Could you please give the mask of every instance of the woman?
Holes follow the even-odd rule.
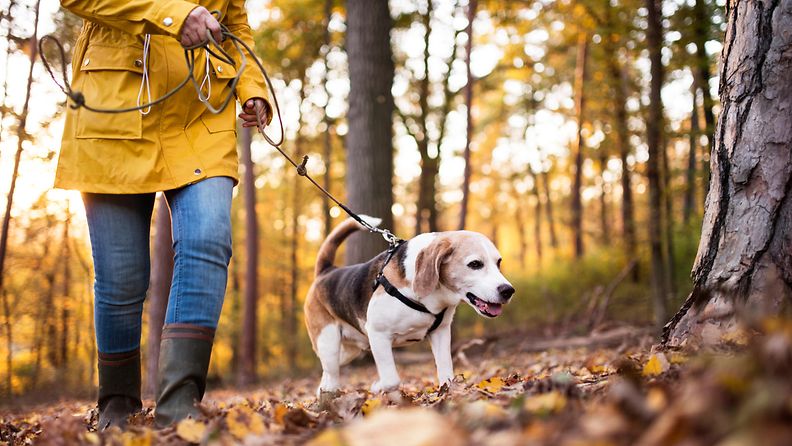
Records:
[[[82,191],[89,228],[95,271],[95,324],[98,353],[99,387],[99,430],[113,425],[124,426],[129,415],[141,409],[140,344],[143,303],[149,283],[149,228],[156,191],[164,191],[171,212],[175,255],[174,272],[160,348],[156,425],[165,426],[198,412],[195,405],[203,396],[214,335],[224,299],[231,248],[230,210],[233,186],[238,182],[235,108],[232,104],[216,115],[208,111],[202,100],[218,108],[230,90],[229,81],[237,75],[235,66],[209,56],[204,50],[197,50],[195,76],[203,82],[201,99],[190,82],[163,103],[142,110],[116,114],[95,113],[81,108],[67,112],[55,187]],[[207,40],[207,31],[220,43],[222,39],[220,24],[208,10],[219,10],[222,24],[252,47],[253,40],[242,0],[201,0],[198,4],[183,0],[61,0],[64,7],[85,19],[73,56],[73,89],[82,92],[88,105],[100,108],[122,108],[144,104],[172,90],[188,73],[183,50]],[[245,69],[233,92],[243,105],[243,127],[256,126],[256,112],[264,123],[270,120],[264,77],[256,69]],[[223,46],[239,64],[240,58],[229,40]]]

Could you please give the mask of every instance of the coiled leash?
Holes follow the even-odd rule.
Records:
[[[56,84],[72,102],[69,106],[73,109],[84,108],[95,113],[123,113],[135,111],[147,113],[152,106],[162,103],[191,82],[196,90],[199,99],[210,112],[217,114],[224,110],[234,97],[234,91],[247,65],[247,58],[243,49],[247,51],[264,77],[272,98],[280,130],[280,137],[276,140],[270,137],[264,130],[264,124],[260,118],[261,107],[256,100],[256,115],[258,129],[266,141],[276,149],[296,169],[297,174],[304,177],[353,219],[370,232],[380,234],[389,245],[389,249],[397,246],[402,240],[388,230],[375,227],[366,221],[333,196],[309,175],[306,168],[309,157],[305,155],[299,165],[280,147],[284,141],[284,129],[279,105],[272,82],[264,66],[247,43],[229,31],[225,25],[220,23],[222,39],[230,39],[239,55],[240,63],[238,68],[235,61],[214,38],[209,30],[207,30],[207,41],[184,49],[185,59],[189,74],[175,87],[159,98],[151,100],[149,92],[149,102],[140,105],[143,84],[142,83],[137,105],[123,108],[102,108],[86,103],[84,93],[72,89],[66,71],[66,54],[63,46],[57,38],[51,35],[45,35],[38,42],[39,54],[43,65]],[[229,81],[229,92],[221,102],[220,107],[216,108],[209,103],[208,99],[211,89],[205,96],[202,90],[206,81],[205,77],[200,83],[194,74],[196,63],[196,52],[203,48],[207,54],[207,58],[211,56],[235,67],[237,71],[236,76]],[[62,83],[58,81],[44,53],[43,49],[46,42],[51,42],[56,45],[60,59]],[[220,11],[210,11],[221,23],[222,15]],[[144,44],[148,45],[148,39]],[[147,53],[143,57],[147,59]],[[144,60],[145,65],[149,62]]]

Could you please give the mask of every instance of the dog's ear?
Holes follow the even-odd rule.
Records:
[[[453,250],[451,242],[444,238],[435,240],[422,250],[418,254],[415,265],[415,275],[412,286],[413,290],[419,297],[427,295],[434,291],[438,286],[440,279],[440,269],[444,261],[452,254]]]

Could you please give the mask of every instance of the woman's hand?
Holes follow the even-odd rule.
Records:
[[[207,42],[207,30],[209,30],[216,42],[220,42],[222,38],[221,28],[219,23],[213,15],[204,7],[200,6],[194,8],[185,20],[182,27],[180,40],[183,47],[190,48]]]
[[[243,106],[243,112],[238,115],[244,121],[242,125],[244,127],[256,127],[258,123],[256,115],[256,111],[258,110],[258,115],[262,123],[265,125],[269,124],[271,114],[269,105],[263,98],[251,98]]]

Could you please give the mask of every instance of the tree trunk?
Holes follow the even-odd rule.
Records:
[[[603,244],[607,246],[610,245],[610,224],[608,215],[607,200],[605,173],[607,169],[607,156],[601,146],[599,155],[600,173],[601,188],[600,195],[600,220],[602,239]]]
[[[6,101],[8,94],[8,80],[10,72],[10,62],[13,46],[7,43],[5,58],[4,62],[5,66],[4,70],[3,89],[2,97],[0,97],[0,140],[2,140],[2,134],[4,129],[3,125],[8,108],[6,106]],[[14,20],[10,13],[10,12],[17,2],[14,0],[10,0],[7,9],[0,17],[8,21],[8,35],[11,36]]]
[[[429,231],[431,209],[434,205],[434,184],[436,173],[432,173],[431,158],[428,152],[429,144],[428,127],[429,111],[428,98],[430,93],[429,70],[429,60],[430,56],[429,45],[431,30],[431,19],[433,8],[433,0],[428,0],[426,11],[422,16],[422,22],[424,29],[423,76],[419,83],[419,103],[420,115],[418,119],[420,129],[416,139],[417,146],[421,157],[421,170],[417,200],[415,224],[415,235]]]
[[[617,42],[613,40],[617,33],[613,7],[607,7],[606,12],[606,26],[611,37],[604,39],[604,49],[606,54],[608,71],[610,78],[613,104],[615,115],[615,122],[616,140],[621,166],[621,182],[622,194],[621,213],[622,233],[624,240],[625,257],[629,261],[637,258],[637,246],[632,189],[631,172],[627,160],[631,150],[629,138],[628,116],[626,106],[626,102],[628,94],[627,88],[626,73],[619,61],[617,51]],[[637,265],[632,271],[632,280],[637,280],[639,274]]]
[[[538,264],[541,265],[543,256],[541,229],[542,209],[541,196],[540,198],[538,177],[529,165],[528,169],[529,176],[533,181],[532,193],[536,201],[534,208],[534,235],[536,252],[537,254]]]
[[[469,202],[469,191],[472,172],[471,159],[471,149],[470,145],[473,131],[472,112],[473,88],[473,78],[471,70],[471,58],[473,35],[473,24],[476,14],[478,0],[469,0],[468,9],[468,15],[466,52],[465,59],[467,78],[467,84],[465,88],[466,122],[466,139],[463,157],[464,159],[464,166],[462,190],[462,196],[460,208],[460,218],[458,226],[459,231],[465,229],[467,221],[467,213]]]
[[[697,211],[696,200],[696,171],[698,162],[697,159],[698,143],[700,134],[697,99],[697,93],[696,82],[693,82],[691,89],[693,99],[691,116],[690,120],[689,145],[688,162],[686,170],[686,182],[683,209],[683,220],[686,226],[689,224],[692,215]]]
[[[710,90],[709,82],[711,77],[710,70],[710,59],[706,51],[705,44],[710,37],[708,32],[712,27],[712,17],[708,11],[706,0],[695,0],[693,21],[695,33],[696,55],[696,73],[693,78],[699,83],[699,88],[702,92],[705,126],[704,133],[712,146],[712,136],[715,130],[714,103]],[[705,178],[709,178],[709,164],[704,163],[704,166],[706,174]],[[706,186],[710,182],[705,182]]]
[[[149,293],[147,301],[148,325],[146,356],[146,376],[144,394],[151,396],[156,395],[158,364],[161,335],[165,317],[172,279],[174,263],[174,257],[172,233],[170,212],[164,195],[160,195],[157,200],[157,205],[154,224],[154,234]]]
[[[72,301],[70,290],[71,282],[70,259],[70,253],[69,232],[71,220],[71,214],[67,201],[66,214],[62,238],[62,253],[59,260],[63,265],[62,290],[62,299],[60,311],[60,328],[58,364],[63,365],[69,363],[69,343],[70,305]]]
[[[325,130],[323,140],[323,155],[325,166],[325,171],[323,177],[323,188],[330,193],[331,189],[331,170],[332,148],[332,136],[331,132],[332,124],[331,120],[327,113],[330,99],[330,92],[328,87],[329,77],[329,67],[328,60],[331,48],[331,38],[329,26],[332,16],[332,12],[333,0],[325,0],[325,21],[326,19],[324,34],[324,55],[323,59],[324,65],[324,70],[323,87],[327,98],[327,102],[324,107],[324,111],[323,120],[325,124]],[[328,197],[322,194],[322,207],[324,219],[324,234],[325,238],[329,235],[332,230],[332,217],[330,214],[330,201]]]
[[[4,291],[0,293],[2,300],[4,316],[4,324],[6,335],[6,355],[5,359],[6,365],[6,372],[5,383],[6,397],[10,400],[14,397],[12,384],[13,378],[13,325],[11,322],[11,308],[7,294]]]
[[[26,124],[28,116],[30,101],[33,79],[34,68],[37,55],[38,41],[37,36],[39,21],[39,13],[41,0],[37,0],[35,4],[34,29],[33,34],[29,40],[29,68],[26,87],[26,92],[23,107],[19,116],[19,121],[17,129],[17,148],[14,159],[14,163],[9,190],[7,197],[5,213],[0,231],[0,294],[4,291],[5,264],[12,207],[23,147],[23,143],[27,137]]]
[[[237,377],[238,385],[249,385],[256,380],[256,368],[257,350],[256,346],[257,324],[258,273],[259,232],[256,211],[256,196],[255,180],[251,155],[251,128],[242,128],[240,156],[243,167],[242,183],[245,214],[246,237],[245,242],[246,261],[243,314],[241,339],[239,372]]]
[[[662,219],[663,211],[661,167],[662,163],[661,131],[663,127],[663,117],[661,91],[663,80],[663,69],[661,57],[662,35],[662,29],[659,0],[646,0],[646,7],[648,12],[647,21],[648,25],[647,34],[648,47],[651,66],[650,100],[648,120],[646,124],[647,130],[647,142],[649,157],[647,164],[647,172],[649,187],[649,217],[648,221],[651,255],[653,306],[655,321],[659,327],[665,322],[667,309],[666,300],[668,293],[666,286],[667,273],[666,264],[663,253],[663,233]]]
[[[575,258],[581,258],[584,253],[582,220],[583,216],[582,197],[582,171],[584,156],[583,126],[585,113],[585,96],[584,89],[587,78],[588,36],[585,32],[580,32],[578,38],[578,49],[576,65],[575,84],[577,135],[574,152],[575,153],[573,186],[571,208],[572,222],[571,226],[573,239],[573,250]]]
[[[542,188],[544,192],[545,213],[548,224],[550,240],[550,245],[554,251],[558,246],[557,231],[556,233],[555,222],[553,215],[553,207],[550,193],[549,174],[546,170],[541,173],[542,183]]]
[[[753,321],[764,316],[776,314],[788,307],[792,296],[792,243],[789,232],[792,227],[792,131],[792,55],[788,50],[792,44],[792,0],[760,1],[736,0],[728,3],[728,25],[722,54],[720,84],[722,110],[714,140],[710,189],[707,197],[701,240],[693,270],[694,288],[684,305],[665,328],[663,341],[675,345],[691,342],[720,340],[720,335],[742,321]]]
[[[347,0],[347,47],[350,83],[348,124],[350,128],[346,138],[347,160],[346,183],[349,205],[354,211],[382,218],[382,228],[393,228],[392,207],[393,203],[392,184],[393,165],[392,120],[394,105],[391,89],[394,75],[394,66],[390,44],[391,19],[387,0]],[[351,264],[367,261],[382,251],[386,246],[381,237],[366,233],[355,233],[346,243],[346,263]]]

